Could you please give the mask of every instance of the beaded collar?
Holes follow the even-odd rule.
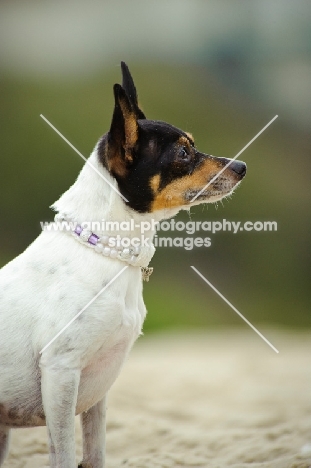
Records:
[[[72,234],[75,239],[86,246],[94,249],[94,251],[106,257],[113,259],[117,259],[126,263],[129,265],[140,267],[142,272],[142,277],[144,281],[149,281],[149,278],[153,271],[153,268],[148,267],[148,265],[155,252],[155,248],[152,242],[149,242],[148,245],[138,245],[126,247],[122,247],[122,239],[115,237],[106,235],[100,236],[83,227],[65,214],[57,213],[54,218],[56,223],[63,222],[68,223],[70,230],[66,228],[66,232]]]

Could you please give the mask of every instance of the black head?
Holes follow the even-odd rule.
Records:
[[[246,173],[246,164],[234,160],[213,182],[214,177],[231,161],[224,158],[217,158],[200,152],[196,149],[191,135],[167,123],[161,121],[147,120],[139,106],[137,92],[132,77],[126,64],[122,62],[122,86],[118,84],[114,85],[115,104],[111,126],[109,131],[101,140],[99,146],[99,156],[102,163],[117,181],[120,191],[128,201],[128,205],[133,209],[141,213],[150,212],[167,208],[186,208],[195,204],[206,202],[214,202],[230,194]]]

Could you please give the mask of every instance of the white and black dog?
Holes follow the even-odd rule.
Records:
[[[191,135],[167,123],[147,119],[138,105],[136,89],[127,66],[122,62],[123,84],[114,86],[115,104],[110,130],[101,139],[73,185],[52,207],[58,212],[56,220],[75,222],[72,231],[46,230],[19,256],[4,267],[0,273],[0,466],[7,455],[10,428],[46,425],[49,439],[50,464],[52,468],[76,468],[74,416],[80,414],[83,433],[83,458],[79,468],[103,468],[105,457],[105,398],[133,344],[141,332],[146,312],[142,296],[142,278],[150,273],[148,264],[154,252],[152,241],[154,233],[153,222],[174,216],[181,209],[187,209],[196,204],[216,201],[230,194],[245,175],[247,166],[242,162],[233,161],[216,180],[211,180],[231,161],[201,153],[196,149]],[[115,231],[113,236],[100,230],[81,228],[82,221],[95,222],[105,219],[118,223],[131,223],[131,229]],[[120,242],[120,236],[130,239],[142,237],[139,225],[150,221],[148,244],[125,247]],[[119,235],[119,243],[114,242]]]

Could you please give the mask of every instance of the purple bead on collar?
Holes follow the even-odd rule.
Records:
[[[99,241],[99,236],[93,233],[91,233],[87,240],[87,242],[93,245],[97,245],[98,239]],[[82,226],[81,225],[77,225],[74,231],[77,236],[80,236],[83,230]]]
[[[88,243],[93,244],[91,245],[96,245],[99,239],[99,238],[96,234],[92,233],[88,239]]]
[[[77,225],[74,231],[79,237],[83,229],[81,225]]]

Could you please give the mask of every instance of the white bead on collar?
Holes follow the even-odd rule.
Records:
[[[150,276],[153,272],[153,268],[148,267],[148,265],[155,252],[155,248],[152,242],[149,242],[148,245],[140,245],[133,247],[126,247],[118,246],[115,237],[106,235],[100,236],[82,227],[82,225],[75,221],[65,214],[57,213],[54,218],[56,223],[62,222],[66,222],[70,228],[68,232],[72,234],[75,239],[84,245],[93,249],[98,253],[103,255],[103,256],[122,261],[132,266],[136,266],[141,268],[143,280],[148,281]],[[112,242],[116,247],[109,247]]]

